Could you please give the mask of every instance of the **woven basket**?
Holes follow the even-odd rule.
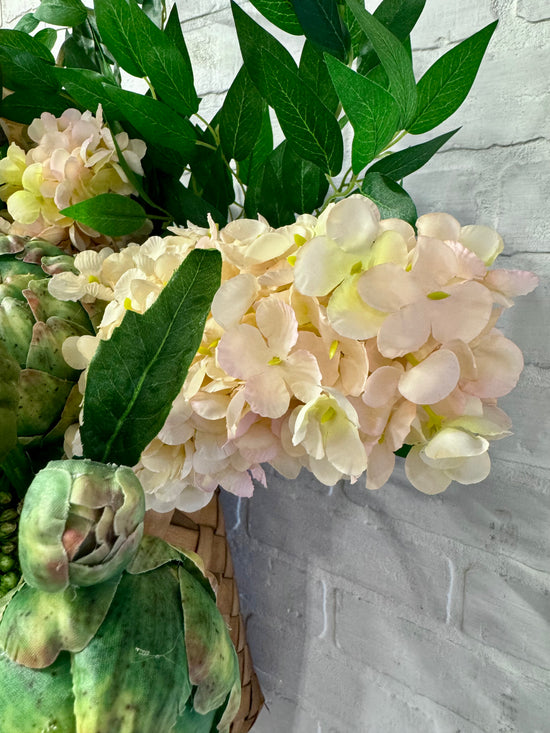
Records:
[[[202,558],[207,571],[213,574],[218,584],[217,591],[217,605],[229,628],[231,637],[238,655],[242,689],[241,704],[237,715],[231,727],[231,733],[247,733],[252,727],[264,703],[264,698],[254,669],[246,640],[244,623],[241,615],[238,592],[230,550],[226,537],[224,518],[217,491],[209,504],[200,511],[192,513],[184,513],[177,510],[167,513],[160,514],[150,510],[145,515],[145,533],[157,536],[178,547],[195,552]]]

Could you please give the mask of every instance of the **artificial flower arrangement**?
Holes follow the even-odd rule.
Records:
[[[97,0],[91,10],[77,0],[45,0],[13,30],[0,30],[0,65],[5,89],[0,109],[5,139],[0,167],[0,196],[6,205],[0,249],[0,503],[0,684],[1,733],[42,729],[194,732],[228,730],[239,709],[240,680],[237,658],[200,557],[143,533],[144,513],[196,512],[211,502],[217,488],[251,497],[255,481],[266,483],[262,463],[293,479],[305,468],[328,486],[343,478],[378,489],[391,477],[397,455],[404,456],[407,476],[416,489],[434,495],[454,481],[472,485],[489,475],[489,443],[510,434],[510,420],[496,403],[515,386],[524,363],[520,350],[495,327],[501,312],[537,284],[534,274],[491,267],[504,246],[501,237],[487,226],[465,225],[442,212],[420,216],[400,182],[428,160],[457,130],[401,150],[391,150],[404,135],[429,132],[455,111],[468,93],[496,24],[482,29],[441,57],[417,83],[413,74],[409,37],[425,2],[384,0],[371,16],[358,0],[253,0],[254,7],[282,31],[305,37],[299,65],[275,38],[232,2],[243,64],[213,120],[201,118],[191,65],[176,9],[158,0]],[[144,95],[122,89],[120,69],[148,84]],[[276,114],[284,139],[275,146],[270,109]],[[230,729],[245,732],[254,722],[256,710]],[[350,125],[351,149],[346,153],[342,131]],[[57,59],[51,54],[63,26]]]

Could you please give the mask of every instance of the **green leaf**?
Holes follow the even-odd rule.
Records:
[[[282,165],[282,173],[283,189],[289,206],[296,215],[306,212],[312,212],[323,204],[329,185],[328,180],[319,167],[295,154],[290,145],[287,144],[284,149]]]
[[[399,40],[380,22],[364,9],[362,3],[357,0],[345,0],[355,16],[359,24],[370,41],[382,65],[388,76],[390,91],[397,102],[401,111],[401,127],[406,127],[414,115],[416,110],[417,94],[411,59]]]
[[[135,20],[129,3],[124,0],[95,0],[96,21],[100,36],[122,69],[131,75],[137,77],[145,76],[144,69],[136,47],[136,41],[138,34],[138,30],[135,26]]]
[[[302,35],[303,31],[295,12],[292,0],[251,0],[252,5],[267,19],[277,27],[286,32],[295,35]]]
[[[192,124],[175,113],[165,104],[148,96],[105,85],[105,94],[118,109],[120,114],[134,127],[146,142],[150,142],[154,145],[161,142],[163,147],[171,148],[185,158],[189,158],[195,149],[196,135]]]
[[[151,307],[142,315],[127,310],[121,325],[115,329],[110,339],[101,342],[89,366],[84,404],[84,420],[81,433],[85,456],[97,460],[133,466],[139,461],[142,450],[159,432],[183,383],[190,364],[199,346],[212,299],[219,286],[221,271],[220,255],[217,251],[195,250],[190,253]]]
[[[188,189],[204,199],[225,217],[227,216],[228,208],[235,198],[232,175],[223,157],[221,148],[217,147],[217,142],[209,128],[202,130],[197,127],[199,140],[215,148],[214,150],[198,145],[190,165],[192,175]],[[218,125],[219,112],[210,123],[210,127],[215,129]]]
[[[426,0],[383,0],[373,13],[374,17],[381,23],[403,43],[409,43],[409,36],[424,8]],[[361,50],[358,71],[365,75],[380,63],[377,55],[369,39]]]
[[[330,112],[335,114],[339,106],[340,102],[333,85],[323,56],[310,41],[306,40],[303,47],[299,65],[299,74],[304,81],[317,95]]]
[[[497,25],[496,20],[447,52],[431,66],[418,83],[418,104],[416,114],[406,129],[413,134],[419,134],[431,130],[455,112],[465,99],[473,83],[489,42]]]
[[[59,211],[62,215],[67,216],[105,235],[116,237],[127,235],[139,229],[145,222],[146,214],[143,208],[135,201],[129,197],[114,193],[104,193],[76,204]]]
[[[14,91],[33,92],[37,90],[42,91],[46,89],[57,91],[58,85],[53,73],[53,68],[41,58],[28,52],[0,45],[0,65],[2,72],[4,86]],[[47,48],[39,41],[32,39],[47,53]]]
[[[293,0],[293,4],[296,15],[307,39],[322,51],[327,52],[343,61],[347,59],[350,42],[349,32],[341,20],[336,0]]]
[[[219,115],[219,132],[222,149],[227,159],[244,160],[251,152],[258,136],[263,114],[266,104],[253,83],[244,65],[239,71],[229,89]]]
[[[456,129],[441,135],[424,143],[399,151],[393,153],[381,159],[369,168],[369,172],[379,172],[397,181],[401,179],[422,167],[460,128]]]
[[[267,157],[273,150],[273,135],[269,110],[267,107],[263,113],[258,136],[251,153],[245,160],[239,162],[238,167],[238,174],[244,185],[248,185],[251,176],[259,166],[261,166]]]
[[[209,227],[208,214],[210,214],[216,223],[223,227],[227,223],[227,219],[211,204],[203,198],[195,194],[183,185],[177,178],[167,178],[162,181],[163,203],[172,216],[175,224],[185,226],[192,223],[199,226]]]
[[[176,574],[170,567],[162,567],[152,572],[139,575],[124,574],[108,614],[98,632],[83,651],[73,656],[72,665],[75,702],[74,708],[78,731],[170,731],[175,723],[178,710],[183,707],[191,692],[188,674],[180,596]]]
[[[3,49],[10,49],[14,51],[24,51],[43,60],[53,65],[55,61],[53,56],[49,50],[38,40],[19,30],[0,29],[0,46]]]
[[[172,45],[176,47],[183,58],[184,62],[187,66],[191,67],[191,62],[183,34],[177,8],[177,5],[174,4],[168,17],[164,31]]]
[[[75,107],[75,103],[71,99],[43,90],[33,89],[32,94],[25,90],[17,91],[3,99],[0,103],[0,112],[1,116],[12,121],[24,124],[29,124],[44,112],[49,112],[58,118],[68,108]]]
[[[259,26],[232,1],[232,7],[240,45],[245,65],[253,81],[266,101],[274,108],[284,134],[299,155],[319,166],[324,171],[335,175],[341,170],[343,155],[342,135],[337,121],[316,95],[301,79],[296,64],[287,50],[266,31]]]
[[[44,28],[35,34],[34,38],[42,43],[47,49],[51,51],[55,44],[57,40],[57,31],[52,28]]]
[[[332,57],[326,55],[325,58],[331,77],[344,109],[354,129],[354,136],[352,148],[352,164],[354,172],[358,173],[375,158],[378,153],[386,147],[398,129],[400,113],[397,102],[390,93],[367,78],[352,70]]]
[[[60,67],[54,68],[54,74],[67,92],[84,110],[90,110],[95,114],[100,103],[107,119],[115,119],[119,116],[117,106],[108,99],[105,93],[105,82],[103,76],[94,71],[87,69]]]
[[[23,32],[29,34],[36,29],[40,22],[35,18],[34,13],[28,13],[21,17],[17,24],[15,25],[14,30]]]
[[[104,45],[98,42],[99,34],[95,26],[95,18],[91,15],[86,22],[70,30],[65,32],[66,39],[61,48],[59,54],[60,64],[67,67],[88,69],[101,74],[106,82],[120,85],[120,72],[116,63]]]
[[[87,9],[80,0],[42,0],[38,8],[34,13],[34,17],[39,20],[50,24],[71,27],[79,25],[85,21],[87,17]]]
[[[283,161],[284,151],[289,142],[285,141],[269,154],[261,166],[256,167],[250,178],[245,200],[246,213],[250,218],[254,218],[259,214],[263,215],[273,227],[278,227],[293,223],[295,219],[293,207],[288,202],[285,189],[285,183],[283,177]]]
[[[408,221],[413,227],[418,217],[415,205],[411,198],[401,186],[389,177],[377,172],[369,173],[365,176],[361,189],[362,193],[369,197],[377,206],[380,212],[381,218],[397,218]]]
[[[139,7],[134,0],[111,0],[115,6],[120,3],[128,4],[130,12],[130,25],[127,32],[144,73],[149,79],[159,97],[171,108],[185,116],[190,116],[198,110],[199,102],[194,86],[192,68],[187,52],[182,53],[183,35],[178,40],[178,45],[173,43],[170,36],[155,25]]]

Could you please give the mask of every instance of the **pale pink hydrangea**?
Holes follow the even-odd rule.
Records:
[[[536,276],[525,272],[488,269],[503,247],[499,235],[486,227],[461,227],[454,218],[441,213],[420,217],[417,235],[410,224],[396,219],[381,220],[375,205],[360,195],[327,206],[319,218],[304,214],[292,225],[273,230],[264,219],[235,221],[220,230],[212,220],[207,228],[172,229],[166,238],[153,237],[140,246],[131,244],[119,252],[82,253],[75,260],[77,272],[54,275],[49,288],[59,299],[79,299],[90,309],[99,298],[105,307],[96,337],[68,338],[63,349],[68,362],[81,369],[89,363],[100,339],[108,339],[128,309],[143,313],[155,300],[186,255],[194,248],[215,248],[222,254],[222,283],[214,299],[200,347],[163,429],[145,450],[135,469],[145,488],[148,506],[162,512],[175,508],[193,511],[207,503],[218,485],[241,496],[251,496],[255,481],[266,483],[262,464],[268,463],[287,478],[296,478],[304,467],[329,486],[342,479],[356,481],[366,470],[366,488],[378,489],[392,476],[396,451],[411,445],[405,464],[408,478],[418,490],[436,494],[454,481],[465,484],[479,482],[489,473],[489,443],[510,433],[510,421],[495,403],[515,386],[524,363],[521,351],[495,328],[500,312],[536,286]],[[73,426],[66,436],[67,451],[79,452],[78,426]],[[87,372],[78,383],[83,391]],[[17,156],[10,163],[17,174]]]

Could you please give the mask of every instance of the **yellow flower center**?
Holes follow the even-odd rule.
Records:
[[[297,246],[301,246],[307,241],[306,238],[301,235],[296,233],[294,236],[294,241]]]
[[[333,359],[338,349],[339,344],[339,340],[334,340],[331,345],[330,347],[329,354],[329,359]]]
[[[329,406],[322,416],[320,422],[323,424],[333,419],[336,415],[337,414],[335,409],[331,406]]]
[[[287,260],[291,266],[294,266],[296,262],[296,258],[297,259],[295,255],[291,255],[287,257]]]
[[[358,260],[352,267],[350,271],[351,276],[352,275],[361,273],[363,269],[362,262]]]
[[[441,300],[446,298],[450,296],[451,295],[447,293],[442,291],[435,291],[433,292],[428,294],[427,297],[432,300]]]
[[[97,277],[93,275],[89,275],[88,280],[89,283],[98,283],[100,282],[98,278]]]
[[[273,358],[269,360],[268,365],[276,365],[280,364],[282,360],[279,357],[275,356]]]
[[[124,301],[124,308],[127,310],[132,310],[132,303],[131,298],[127,297]]]

